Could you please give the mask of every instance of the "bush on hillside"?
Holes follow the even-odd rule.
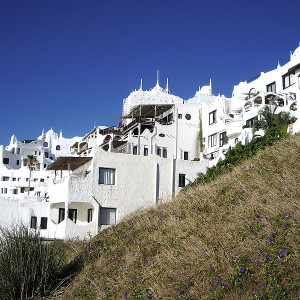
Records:
[[[191,186],[194,186],[199,184],[204,183],[210,182],[215,179],[220,175],[225,173],[231,171],[234,166],[252,156],[256,154],[258,150],[274,144],[274,142],[282,137],[282,135],[278,134],[276,135],[266,135],[262,137],[255,138],[249,143],[244,146],[241,142],[237,143],[235,147],[229,149],[225,155],[225,157],[222,161],[221,158],[216,165],[212,167],[208,168],[205,174],[201,173],[200,172],[198,176],[195,181],[187,185],[183,190],[185,190]]]
[[[54,242],[49,243],[42,240],[38,231],[29,229],[23,225],[11,228],[1,228],[0,251],[0,299],[27,299],[39,295],[43,296],[56,284],[58,276],[62,266],[63,252],[59,246]]]

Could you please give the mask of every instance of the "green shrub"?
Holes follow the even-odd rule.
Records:
[[[259,149],[262,149],[269,145],[273,145],[275,141],[282,138],[282,135],[278,134],[279,135],[267,135],[258,138],[254,138],[249,144],[243,145],[241,142],[237,143],[235,147],[231,148],[227,151],[223,160],[221,158],[215,166],[208,168],[205,174],[199,173],[195,181],[187,185],[181,190],[185,190],[191,186],[194,186],[199,184],[204,183],[210,182],[215,179],[220,175],[230,171],[235,166],[239,163],[247,159],[256,154]]]
[[[29,229],[23,225],[11,228],[1,228],[0,249],[0,299],[27,299],[36,296],[41,296],[46,295],[49,291],[57,282],[58,275],[62,266],[63,252],[59,246],[54,242],[46,242],[42,240],[38,231],[34,231]]]

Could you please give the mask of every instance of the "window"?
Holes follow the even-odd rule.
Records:
[[[217,122],[216,114],[217,110],[215,110],[210,113],[209,114],[209,125],[213,124]]]
[[[157,150],[157,155],[160,156],[161,156],[161,148],[158,147]]]
[[[271,92],[276,93],[276,82],[274,82],[272,83],[267,85],[266,88],[267,88],[267,92]]]
[[[144,147],[144,156],[148,156],[148,147]]]
[[[44,164],[44,168],[48,167],[47,166],[47,164]]]
[[[20,192],[20,193],[24,193],[25,192],[25,188],[23,187],[21,187]]]
[[[116,208],[105,208],[101,207],[100,212],[100,225],[111,225],[116,224]]]
[[[44,178],[40,178],[40,182],[44,182],[46,180]]]
[[[99,184],[115,185],[115,169],[107,168],[99,168]]]
[[[1,188],[1,193],[3,194],[7,194],[7,188]]]
[[[14,155],[15,151],[15,148],[12,148],[11,150],[11,154],[12,152]]]
[[[29,178],[26,178],[26,182],[30,181],[29,180]]]
[[[16,194],[14,195],[18,194],[18,189],[13,189],[12,192],[12,194]]]
[[[39,191],[38,191],[34,194],[38,197],[42,196],[41,195],[41,192]]]
[[[16,165],[19,165],[20,163],[20,161],[18,159],[16,162]]]
[[[68,212],[68,218],[74,222],[75,224],[77,220],[77,209],[69,209]]]
[[[16,181],[16,178],[14,177],[13,176],[12,181]]]
[[[253,118],[246,120],[246,126],[252,128],[254,126],[254,122],[258,119],[257,117],[253,117]]]
[[[185,174],[179,174],[179,187],[184,187],[185,185]]]
[[[220,147],[221,147],[226,144],[228,143],[228,138],[226,134],[226,130],[225,132],[220,133],[219,137],[219,141]]]
[[[57,149],[59,152],[60,148],[60,145],[57,145],[56,147],[56,151]]]
[[[166,158],[167,158],[167,148],[163,148],[163,157]]]
[[[35,229],[37,228],[37,217],[35,216],[31,216],[30,228]]]
[[[2,181],[9,181],[9,177],[7,176],[3,176],[2,179]]]
[[[47,219],[48,221],[47,217],[41,217],[41,220],[40,229],[44,229],[43,230],[47,229]]]
[[[50,157],[49,156],[48,152],[46,152],[44,153],[45,157],[46,158]]]
[[[208,147],[213,147],[217,145],[217,134],[213,134],[213,135],[208,136]]]
[[[133,146],[133,155],[137,155],[138,149],[138,147],[137,146]]]
[[[62,222],[65,218],[65,208],[59,208],[59,210],[58,223]]]
[[[189,156],[187,151],[184,151],[184,160],[188,160],[189,158],[188,159]]]
[[[3,158],[3,164],[9,164],[9,158]]]
[[[38,178],[34,178],[33,181],[36,182],[38,181]]]
[[[87,221],[88,223],[92,222],[93,210],[94,209],[88,209]]]
[[[48,147],[48,143],[46,142],[44,142],[43,146],[46,147]]]
[[[178,119],[182,119],[182,114],[178,114]]]
[[[17,154],[20,154],[20,148],[17,148]]]
[[[186,114],[185,116],[186,120],[191,120],[191,115],[190,114]]]
[[[238,138],[235,138],[234,143],[237,144],[238,142]]]
[[[284,89],[290,86],[295,83],[295,75],[290,73],[287,74],[286,74],[282,77],[283,83],[283,89]]]

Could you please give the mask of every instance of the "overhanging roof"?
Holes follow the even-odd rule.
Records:
[[[73,171],[82,166],[88,162],[93,158],[91,157],[59,157],[58,159],[49,166],[48,166],[46,170],[69,170]]]
[[[139,105],[133,108],[133,109],[128,115],[121,117],[124,118],[135,118],[139,117],[150,118],[155,118],[155,117],[160,115],[171,108],[172,106],[173,108],[173,104],[155,104],[157,105],[151,104],[153,105]]]
[[[300,63],[292,67],[288,70],[289,73],[293,73],[296,69],[300,68]]]

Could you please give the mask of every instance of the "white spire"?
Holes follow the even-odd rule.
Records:
[[[159,87],[160,87],[159,84],[159,70],[157,70],[157,81],[156,86]]]
[[[280,62],[278,60],[277,68],[281,67]]]
[[[166,91],[169,93],[169,81],[167,77]]]
[[[140,86],[139,90],[142,91],[142,78],[140,81]]]
[[[210,87],[212,87],[212,79],[210,79]]]
[[[292,51],[290,51],[290,60],[291,60],[293,55]]]
[[[62,135],[62,130],[61,128],[59,138],[60,138],[64,137]]]

